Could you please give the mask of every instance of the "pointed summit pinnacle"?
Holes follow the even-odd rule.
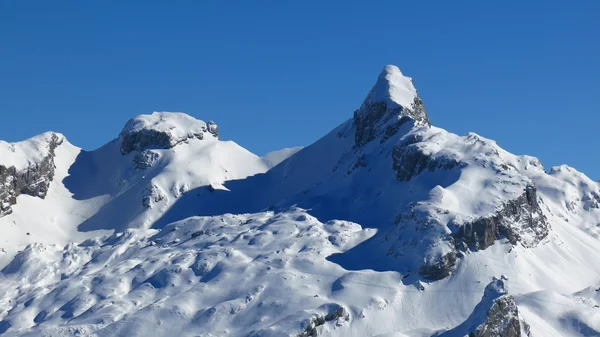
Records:
[[[403,75],[398,67],[393,65],[386,65],[380,74],[376,83],[366,99],[372,102],[381,102],[385,103],[389,106],[398,105],[409,108],[417,96],[417,92],[412,82],[412,79]]]
[[[358,146],[362,146],[379,136],[384,134],[388,137],[395,133],[402,123],[403,124],[411,119],[417,125],[431,125],[422,101],[419,97],[410,77],[404,76],[398,67],[393,65],[386,65],[380,74],[377,81],[363,102],[361,106],[354,114],[354,119],[357,131],[355,137],[355,141]]]

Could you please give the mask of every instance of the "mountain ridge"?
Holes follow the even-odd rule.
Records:
[[[411,336],[592,336],[598,333],[600,267],[590,262],[600,258],[600,184],[566,165],[546,170],[536,157],[514,155],[475,133],[459,136],[432,125],[413,84],[396,66],[385,66],[361,106],[343,123],[308,147],[276,153],[277,160],[256,156],[235,143],[218,140],[218,127],[183,114],[160,112],[131,118],[117,138],[95,151],[81,151],[65,141],[56,147],[55,170],[44,198],[19,194],[11,214],[0,217],[0,226],[9,229],[11,243],[0,256],[0,305],[0,335],[97,336],[137,336],[178,334],[184,336]],[[18,226],[31,228],[31,235],[23,235]],[[64,232],[62,236],[46,234],[55,229]],[[35,206],[36,215],[26,211]]]

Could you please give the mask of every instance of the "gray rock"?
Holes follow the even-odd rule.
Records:
[[[529,331],[529,325],[525,322],[519,319],[519,315],[518,308],[512,295],[507,294],[502,280],[494,279],[486,288],[482,304],[491,299],[491,304],[487,311],[485,321],[478,326],[476,330],[469,333],[469,337],[522,337],[521,331]]]
[[[538,203],[535,185],[532,184],[527,186],[523,194],[517,198],[509,201],[493,216],[478,219],[472,222],[460,225],[454,235],[453,234],[457,248],[462,250],[469,249],[473,251],[483,250],[489,247],[498,239],[505,237],[514,245],[520,242],[526,247],[533,247],[548,235],[549,231],[549,224]]]
[[[589,211],[593,209],[599,209],[600,207],[600,191],[594,191],[586,195],[582,198],[584,210]]]
[[[426,170],[433,171],[440,169],[448,170],[461,165],[466,165],[454,158],[446,156],[432,156],[425,153],[419,145],[420,140],[419,136],[413,134],[408,136],[393,147],[392,158],[392,162],[393,168],[396,173],[397,180],[402,181],[408,181]]]
[[[137,116],[129,120],[124,127],[119,136],[120,151],[124,155],[134,151],[142,151],[148,149],[167,149],[172,148],[179,144],[187,142],[192,139],[203,139],[208,136],[218,138],[218,125],[212,121],[205,123],[182,113],[155,112],[151,115],[143,115]]]
[[[361,107],[354,112],[353,120],[355,129],[355,143],[357,147],[361,147],[370,142],[376,138],[381,136],[381,142],[385,141],[394,135],[400,128],[403,125],[411,121],[413,125],[426,126],[432,126],[426,112],[423,102],[416,94],[416,90],[412,84],[412,80],[403,76],[398,68],[394,66],[386,66],[380,74],[375,84],[361,105]],[[414,95],[410,103],[411,98],[405,97],[398,100],[398,96],[393,93],[398,90],[398,86]]]
[[[47,145],[49,153],[38,162],[31,163],[27,168],[17,171],[14,166],[8,167],[0,165],[0,217],[12,213],[12,205],[17,204],[17,196],[24,194],[44,199],[47,194],[50,184],[54,178],[55,170],[55,165],[54,160],[56,147],[62,143],[62,138],[52,132],[50,140]]]
[[[153,184],[145,189],[143,193],[142,199],[142,203],[143,207],[147,209],[151,208],[157,203],[158,203],[166,198],[166,197],[163,191],[157,186]]]
[[[135,168],[139,170],[143,170],[150,167],[158,160],[159,156],[160,155],[156,152],[148,149],[144,149],[144,150],[137,152],[132,161]]]
[[[337,305],[332,305],[332,308],[328,314],[323,316],[317,316],[310,319],[308,323],[303,332],[296,336],[301,337],[314,337],[318,336],[318,332],[317,327],[321,326],[328,322],[335,321],[341,319],[349,320],[349,315],[345,308],[341,306]]]
[[[437,337],[465,336],[474,337],[522,337],[529,336],[529,325],[520,319],[518,308],[512,295],[508,294],[504,286],[504,281],[494,278],[491,283],[487,285],[482,298],[466,321],[454,328],[441,333],[433,334]]]
[[[419,274],[428,280],[433,280],[433,281],[442,279],[450,275],[452,272],[457,259],[455,251],[451,251],[438,259],[432,262],[428,262],[422,265],[419,270]]]
[[[207,131],[212,134],[215,138],[218,138],[218,128],[217,124],[213,121],[212,120],[207,123]]]
[[[414,101],[410,107],[394,106],[389,106],[384,102],[372,102],[368,96],[360,108],[354,112],[354,124],[356,129],[355,138],[355,144],[360,147],[375,139],[377,137],[383,135],[382,142],[388,139],[396,133],[401,126],[411,121],[418,125],[423,125],[432,126],[426,113],[423,102],[420,98],[415,97]]]
[[[126,154],[136,150],[153,149],[167,149],[175,146],[192,138],[203,139],[203,133],[201,132],[195,133],[186,138],[173,138],[170,134],[152,129],[142,129],[131,132],[122,132],[120,135],[120,150],[122,154]]]
[[[504,295],[494,300],[492,305],[487,314],[487,320],[477,328],[477,330],[469,334],[470,337],[521,337],[521,323],[528,324],[524,322],[521,322],[518,317],[518,309],[513,297],[509,295]]]

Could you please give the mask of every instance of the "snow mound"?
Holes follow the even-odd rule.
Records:
[[[300,209],[292,209],[284,213],[263,212],[255,214],[189,218],[172,224],[158,232],[150,230],[133,230],[63,247],[37,244],[28,246],[0,274],[0,324],[6,328],[2,337],[6,336],[75,335],[73,328],[87,336],[196,336],[200,331],[208,335],[246,336],[253,331],[255,336],[296,336],[310,328],[347,331],[351,317],[345,306],[331,291],[332,283],[345,273],[336,265],[325,260],[325,256],[345,250],[372,235],[372,230],[363,230],[358,224],[342,221],[320,222]],[[368,305],[369,296],[360,295],[354,300],[362,306]],[[299,301],[285,301],[292,293]],[[354,291],[350,282],[343,292]],[[23,287],[28,289],[25,294],[17,290]]]
[[[128,121],[120,134],[120,150],[124,154],[137,150],[141,150],[151,148],[171,148],[181,143],[193,138],[204,139],[206,134],[210,135],[214,138],[218,138],[218,126],[213,122],[205,123],[204,121],[198,120],[184,113],[168,112],[154,112],[150,115],[140,115],[133,118]]]

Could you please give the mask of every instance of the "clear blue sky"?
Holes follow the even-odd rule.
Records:
[[[154,111],[183,111],[203,120],[213,119],[219,124],[222,138],[231,139],[259,155],[284,146],[308,145],[353,115],[385,64],[397,64],[407,76],[412,76],[434,124],[460,134],[472,131],[495,140],[508,151],[538,156],[547,168],[566,162],[598,180],[600,176],[600,1],[342,1],[1,1],[0,8],[0,140],[17,141],[47,130],[62,131],[73,144],[90,150],[116,137],[129,117]]]

